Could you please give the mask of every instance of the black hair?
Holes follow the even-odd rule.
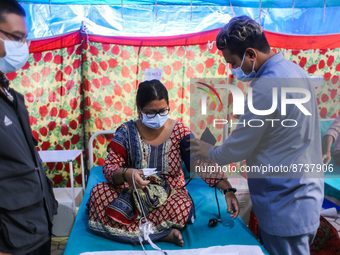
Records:
[[[140,83],[137,91],[136,100],[137,107],[142,110],[146,105],[152,101],[165,99],[168,105],[169,104],[168,93],[168,92],[165,86],[158,80],[153,79],[155,80],[145,81]]]
[[[235,17],[230,20],[228,24],[223,27],[218,34],[216,40],[216,45],[219,50],[228,49],[231,54],[235,54],[242,58],[246,49],[250,47],[258,50],[264,53],[270,53],[270,47],[263,31],[262,27],[255,21],[249,17],[244,15],[244,16]]]
[[[0,23],[6,22],[5,18],[5,14],[16,14],[23,17],[26,17],[26,15],[25,11],[21,5],[15,0],[0,0]]]

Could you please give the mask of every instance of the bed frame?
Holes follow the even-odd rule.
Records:
[[[251,232],[239,216],[234,220],[230,218],[226,211],[227,207],[222,194],[218,194],[221,210],[221,220],[215,228],[208,228],[208,222],[210,218],[217,217],[218,212],[215,197],[214,189],[209,187],[201,178],[195,178],[186,186],[194,201],[196,212],[196,218],[194,224],[188,225],[182,233],[185,244],[183,248],[180,248],[172,243],[158,242],[157,244],[161,249],[170,251],[179,249],[199,249],[216,246],[227,245],[230,249],[235,248],[234,245],[239,245],[239,249],[247,249],[251,250],[251,254],[269,254]],[[116,242],[96,235],[90,232],[88,228],[88,222],[89,218],[86,213],[86,204],[89,198],[92,188],[99,182],[106,181],[102,171],[102,167],[93,167],[93,141],[99,135],[114,134],[114,131],[98,131],[90,138],[89,147],[90,174],[88,180],[84,196],[80,206],[65,250],[63,255],[75,255],[85,253],[111,251],[130,251],[134,254],[144,254],[140,245],[135,246]],[[145,245],[146,250],[153,250],[150,245]]]

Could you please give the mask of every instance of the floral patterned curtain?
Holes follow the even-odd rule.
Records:
[[[7,75],[12,87],[24,95],[29,113],[34,136],[39,142],[38,150],[53,150],[86,149],[90,136],[98,130],[114,130],[125,121],[137,118],[135,99],[138,84],[144,80],[144,73],[147,68],[159,68],[163,70],[162,81],[168,90],[171,110],[170,117],[184,122],[199,136],[208,124],[204,120],[196,124],[190,123],[190,112],[195,110],[190,105],[190,85],[192,77],[204,81],[214,78],[222,81],[226,79],[228,69],[222,56],[214,44],[207,44],[215,39],[216,33],[185,39],[168,41],[163,39],[157,47],[157,38],[146,43],[138,40],[132,43],[120,38],[88,37],[77,31],[76,35],[69,35],[59,38],[32,42],[29,60],[21,71]],[[274,51],[281,51],[285,57],[301,66],[311,75],[322,75],[327,83],[316,89],[317,99],[321,118],[333,118],[340,113],[339,103],[340,99],[339,75],[340,67],[340,48],[295,50],[280,47],[275,40]],[[70,186],[68,164],[60,163],[46,163],[46,172],[56,187]],[[102,165],[106,155],[106,147],[112,136],[100,137],[94,142],[95,152],[94,165]],[[77,186],[81,185],[80,159],[78,158],[74,170],[74,175]],[[234,84],[246,93],[247,85],[234,80]],[[219,143],[222,143],[222,131],[218,130],[213,132]],[[223,108],[215,108],[218,112],[225,115]],[[230,108],[228,108],[228,118],[232,118]],[[230,106],[233,96],[229,95],[228,100]],[[286,35],[285,40],[291,40]]]

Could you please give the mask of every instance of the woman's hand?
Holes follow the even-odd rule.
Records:
[[[134,177],[134,181],[137,188],[138,189],[143,189],[151,182],[148,180],[144,180],[141,176],[143,175],[143,171],[130,168],[126,171],[125,178],[126,176],[126,180],[130,186],[130,187],[134,187],[132,176],[133,173]]]
[[[238,216],[239,212],[239,207],[238,200],[235,195],[232,191],[228,191],[230,192],[225,193],[225,196],[224,194],[227,204],[227,208],[228,208],[227,212],[231,214],[230,217],[232,217],[234,219]]]

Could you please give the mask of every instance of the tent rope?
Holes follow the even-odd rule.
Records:
[[[192,0],[190,0],[191,13],[190,17],[190,21],[192,21],[193,9]]]
[[[324,5],[324,9],[323,22],[325,22],[326,6],[327,0],[325,0]]]
[[[157,5],[157,0],[155,0],[155,19],[157,19],[157,10],[158,12]]]
[[[235,17],[236,15],[236,14],[233,6],[231,2],[231,0],[229,0],[230,6],[234,14]]]
[[[123,0],[121,0],[121,17],[123,20]]]
[[[50,17],[52,17],[52,13],[51,0],[49,0],[49,5]]]
[[[261,25],[261,10],[262,0],[260,0],[259,5],[259,22]]]

